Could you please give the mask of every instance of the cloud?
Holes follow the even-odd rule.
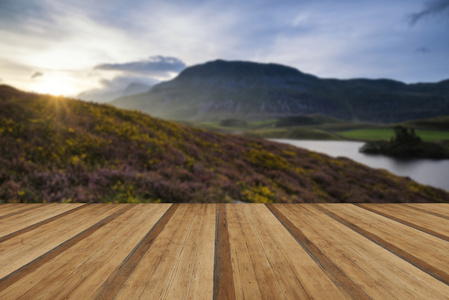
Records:
[[[41,72],[35,72],[31,77],[32,79],[36,79],[35,78],[44,76],[45,75]]]
[[[428,16],[438,14],[443,12],[444,11],[449,9],[449,0],[430,0],[424,4],[424,8],[420,11],[416,13],[409,15],[409,21],[410,25],[414,25],[421,19]]]
[[[115,77],[112,79],[100,79],[99,81],[103,87],[121,89],[125,88],[129,85],[133,83],[135,83],[147,85],[151,86],[159,82],[159,81],[148,77],[128,76],[117,76],[119,77]]]
[[[116,98],[136,93],[146,92],[154,85],[159,82],[157,80],[147,77],[125,76],[120,76],[110,79],[100,79],[99,82],[101,86],[100,88],[89,89],[78,94],[77,98],[78,97],[84,100],[93,100],[97,102],[108,102]]]
[[[185,63],[177,58],[173,57],[153,56],[146,60],[123,63],[111,64],[101,64],[95,67],[96,70],[106,70],[121,71],[149,75],[159,77],[169,77],[171,73],[178,73],[186,67]]]
[[[421,48],[417,48],[415,51],[419,53],[425,54],[431,52],[429,51],[431,50],[426,47],[419,47]]]
[[[416,12],[407,21],[418,23],[441,12],[441,16],[446,15],[448,0],[359,1],[355,0],[332,1],[294,0],[278,1],[270,0],[226,1],[222,0],[200,1],[175,0],[171,1],[157,0],[152,1],[136,0],[130,5],[126,0],[26,0],[0,0],[0,35],[2,39],[0,50],[0,70],[3,80],[18,87],[29,90],[37,89],[46,81],[50,87],[53,72],[66,70],[67,83],[73,86],[74,92],[106,87],[97,79],[118,76],[145,76],[165,80],[182,70],[186,65],[192,65],[219,58],[229,60],[245,60],[282,63],[322,77],[390,77],[406,81],[419,81],[439,80],[449,77],[449,62],[447,55],[449,48],[449,37],[446,26],[433,22],[412,31],[402,17],[405,12]],[[431,55],[426,55],[426,60],[415,60],[419,52],[414,51],[423,45],[432,50]],[[24,80],[37,70],[45,73],[45,77],[37,80]],[[89,78],[85,76],[89,71],[96,75]],[[156,54],[164,55],[145,59]]]
[[[2,0],[0,3],[0,23],[3,27],[6,26],[12,29],[17,29],[17,27],[22,27],[23,23],[28,21],[31,19],[42,19],[51,18],[49,14],[47,14],[42,4],[43,1],[32,0],[26,1],[6,0]]]

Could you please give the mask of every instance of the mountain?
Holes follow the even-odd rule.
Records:
[[[359,121],[384,123],[399,122],[412,119],[428,118],[443,115],[449,115],[449,80],[436,83],[407,84],[393,80],[383,79],[374,80],[364,79],[341,80],[335,79],[322,79],[315,76],[303,73],[293,68],[275,64],[264,64],[248,62],[218,60],[187,68],[172,80],[155,85],[148,92],[117,99],[110,103],[121,108],[141,110],[157,117],[176,120],[213,121],[229,118],[237,118],[253,120],[269,119],[294,115],[322,114],[350,121]]]
[[[344,158],[334,158],[283,144],[231,135],[217,134],[154,118],[139,112],[123,110],[109,105],[91,103],[59,97],[20,92],[10,86],[0,86],[0,202],[231,202],[235,201],[252,202],[449,202],[449,192],[421,185],[408,179],[395,176],[386,171],[372,169]]]
[[[109,102],[117,98],[145,92],[150,91],[151,85],[140,83],[132,82],[124,88],[118,88],[114,86],[108,88],[98,89],[94,89],[82,92],[77,95],[78,98],[85,100],[93,101],[101,103]]]
[[[137,94],[149,91],[149,90],[151,87],[152,86],[140,83],[131,83],[122,91],[122,95],[125,96],[134,95],[132,94]]]

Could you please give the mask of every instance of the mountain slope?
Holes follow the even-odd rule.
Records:
[[[216,134],[157,119],[141,113],[117,109],[112,106],[88,103],[81,101],[22,92],[7,86],[0,86],[0,202],[37,202],[41,201],[54,202],[66,201],[87,202],[222,202],[241,201],[252,202],[449,202],[449,194],[441,190],[420,185],[408,179],[397,177],[385,171],[374,170],[346,159],[336,159],[290,146],[261,140],[221,134]]]
[[[116,99],[111,104],[122,108],[137,109],[158,117],[169,119],[207,121],[229,118],[266,119],[291,115],[322,114],[348,120],[376,122],[398,122],[406,120],[432,117],[442,115],[449,115],[449,80],[436,83],[408,85],[400,82],[384,79],[377,80],[359,79],[346,80],[328,79],[321,79],[312,75],[305,74],[293,68],[274,64],[263,64],[248,62],[230,62],[218,60],[187,68],[173,80],[155,85],[149,92]]]

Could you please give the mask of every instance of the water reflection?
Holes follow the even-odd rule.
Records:
[[[449,160],[413,159],[396,159],[380,155],[369,155],[358,152],[358,149],[364,144],[360,142],[336,141],[309,141],[299,140],[271,139],[274,141],[284,143],[322,153],[335,157],[346,157],[374,168],[379,168],[386,169],[395,174],[401,176],[407,176],[418,182],[447,190],[449,192]]]

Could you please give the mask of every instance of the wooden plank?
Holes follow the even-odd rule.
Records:
[[[50,223],[43,225],[38,228],[7,240],[0,244],[0,278],[1,278],[29,263],[65,242],[80,233],[99,222],[108,216],[125,207],[121,205],[106,205],[100,204],[98,205],[92,205]],[[103,208],[99,211],[97,207]]]
[[[10,209],[15,209],[15,207],[22,206],[26,204],[20,203],[1,203],[0,201],[0,215],[1,215],[3,211],[8,211]]]
[[[22,209],[28,206],[28,204],[20,203],[0,203],[0,216],[1,216],[15,210]],[[37,204],[40,205],[44,205],[42,204]],[[35,203],[34,205],[36,205]]]
[[[161,299],[165,294],[170,283],[170,277],[174,270],[185,245],[187,236],[191,229],[193,224],[195,213],[199,207],[198,205],[180,204],[179,208],[173,215],[159,235],[150,249],[149,248],[116,296],[116,299],[130,299],[134,298],[153,299]]]
[[[38,203],[35,203],[31,204],[13,204],[7,205],[9,204],[4,204],[0,205],[0,219],[11,216],[23,213],[29,210],[31,210],[45,205],[47,204]]]
[[[414,207],[418,209],[429,211],[436,213],[441,214],[447,217],[449,217],[449,203],[404,203],[404,205],[410,207]]]
[[[28,299],[36,298],[55,299],[64,299],[68,297],[77,298],[88,298],[92,295],[92,291],[98,289],[108,276],[125,258],[160,218],[171,204],[156,205],[152,204],[132,204],[130,209],[72,247],[8,288],[9,292],[8,297],[15,298],[21,297]],[[101,269],[108,269],[107,274]]]
[[[217,204],[216,229],[215,240],[214,285],[214,292],[213,299],[235,299],[235,292],[231,261],[230,247],[226,209],[226,204]]]
[[[58,204],[54,203],[49,204],[38,205],[35,210],[31,210],[26,214],[22,216],[13,216],[2,218],[0,222],[1,227],[0,236],[2,236],[9,233],[9,232],[4,233],[4,231],[8,229],[8,226],[18,226],[24,223],[26,223],[23,227],[25,227],[46,219],[46,214],[51,214],[54,210],[58,211],[62,208],[73,208],[72,204],[62,207]],[[25,208],[25,205],[19,205]],[[81,203],[76,205],[82,205]],[[16,231],[15,229],[11,231]],[[21,229],[22,227],[18,227]]]
[[[127,256],[135,249],[130,247],[137,245],[144,237],[140,238],[142,233],[148,234],[148,231],[157,229],[153,229],[172,205],[173,204],[157,204],[152,212],[148,209],[150,216],[142,213],[140,218],[144,223],[138,226],[135,226],[133,234],[128,234],[128,238],[114,248],[110,249],[106,248],[103,252],[99,254],[99,257],[105,256],[107,259],[95,272],[80,284],[70,295],[71,298],[78,299],[86,299],[92,296],[94,291],[98,291],[113,272],[117,269],[120,264],[125,261]],[[108,256],[106,253],[112,253]],[[147,203],[145,207],[149,206]]]
[[[357,231],[353,228],[334,219],[334,222],[325,219],[324,213],[332,213],[332,210],[338,210],[339,206],[329,204],[311,205],[304,209],[313,213],[309,217],[322,219],[321,223],[316,225],[316,228],[322,228],[323,238],[327,240],[329,244],[321,244],[320,248],[326,251],[327,255],[337,261],[340,252],[345,253],[350,259],[353,265],[358,266],[365,274],[354,274],[351,278],[365,288],[371,297],[373,292],[380,291],[380,289],[370,290],[376,285],[392,296],[383,296],[380,298],[389,298],[393,297],[406,298],[417,297],[420,299],[444,299],[444,295],[449,294],[449,286],[443,283],[414,265],[391,252],[390,249],[383,246],[380,240],[376,241],[369,239]],[[374,214],[368,211],[358,208],[362,218],[366,218],[366,214]],[[397,231],[396,236],[403,234],[403,231]],[[342,240],[339,244],[337,238],[339,234]],[[412,228],[402,225],[407,230],[414,230]],[[394,222],[383,217],[380,217],[384,220]],[[376,224],[372,223],[368,226],[374,227]],[[388,226],[385,222],[379,226]],[[348,267],[342,265],[342,269]],[[318,212],[314,208],[319,209]]]
[[[71,209],[58,214],[36,223],[32,225],[28,226],[16,231],[6,235],[0,238],[0,243],[1,243],[12,238],[22,235],[33,230],[34,230],[39,227],[55,221],[66,216],[86,207],[86,205],[82,205],[80,206],[76,206]]]
[[[395,204],[385,204],[381,205],[377,204],[355,204],[358,206],[376,213],[383,216],[427,233],[449,242],[449,220],[444,219],[415,210]]]
[[[355,206],[347,205],[333,205],[329,204],[324,206],[322,205],[317,206],[320,210],[346,226],[368,238],[379,245],[405,260],[437,279],[449,285],[449,260],[445,259],[449,251],[449,244],[437,238],[403,224]]]
[[[7,217],[0,220],[0,243],[10,238],[31,230],[59,218],[59,217],[64,216],[72,210],[80,209],[85,204],[47,204],[39,207],[26,213],[25,215],[20,214]]]
[[[441,218],[448,219],[449,221],[449,205],[440,203],[436,204],[431,203],[419,203],[417,204],[403,204],[403,206],[411,208],[420,211],[437,216]],[[447,210],[444,209],[447,208]]]
[[[245,216],[239,215],[238,211],[240,211],[242,206],[227,206],[226,212],[228,223],[231,259],[232,265],[236,299],[263,299],[265,291],[263,285],[266,284],[265,279],[261,274],[263,269],[267,278],[275,279],[273,272],[266,263],[254,255],[258,252],[263,254],[263,250],[255,248],[258,245],[249,245],[248,241],[249,233],[246,237],[242,231],[249,230],[248,220],[240,220]],[[272,286],[273,292],[266,296],[275,299],[274,295],[282,295],[277,284]],[[256,262],[263,263],[258,271]],[[242,226],[247,227],[242,229]]]
[[[26,264],[22,262],[16,265],[23,265],[19,268],[13,268],[16,270],[10,273],[7,267],[5,272],[3,269],[1,273],[8,274],[7,276],[0,276],[0,293],[13,284],[26,276],[38,268],[62,253],[99,229],[130,208],[127,206],[117,206],[112,209],[106,209],[110,213],[104,214],[98,214],[104,219],[100,219],[101,221],[97,222],[49,251],[45,251],[42,255],[31,261]],[[41,248],[43,248],[41,244]]]
[[[311,204],[302,208],[302,214],[297,207],[290,207],[291,214],[307,236],[315,241],[318,247],[344,271],[352,280],[363,288],[370,297],[382,299],[398,298],[442,299],[448,294],[449,290],[448,286],[382,247],[344,225],[321,212],[313,207],[327,207],[327,204],[317,205]],[[311,221],[316,223],[311,225]]]
[[[209,299],[213,298],[214,282],[214,256],[216,213],[216,204],[194,204],[199,207],[194,217],[192,227],[187,236],[178,260],[170,276],[170,282],[163,297],[165,299],[181,299],[185,298],[192,299]]]
[[[118,267],[112,272],[108,278],[100,288],[96,294],[96,299],[109,299],[115,297],[126,281],[135,269],[138,264],[164,228],[178,209],[179,204],[173,204],[164,214],[139,243]]]
[[[248,215],[249,221],[248,226],[244,226],[245,231],[253,231],[257,237],[258,242],[262,247],[265,258],[269,263],[276,277],[272,282],[268,281],[265,283],[267,287],[274,289],[279,286],[283,294],[282,298],[293,299],[303,299],[312,298],[318,295],[324,299],[346,299],[346,297],[309,255],[297,242],[287,229],[278,220],[264,204],[244,204],[242,210]]]
[[[298,228],[303,229],[304,220],[297,217],[288,210],[292,206],[267,204],[267,206],[270,210],[295,238],[297,241],[318,265],[325,271],[327,276],[333,281],[348,298],[361,299],[369,299],[369,298],[363,289],[352,281],[350,277],[342,270],[316,245],[312,241],[303,231]],[[302,208],[306,206],[301,206]]]
[[[446,204],[383,204],[375,209],[401,220],[401,222],[352,204],[178,204],[94,204],[85,206],[64,204],[48,204],[34,205],[10,204],[0,207],[0,222],[7,238],[0,243],[0,299],[81,299],[85,298],[118,299],[212,299],[248,298],[267,299],[345,299],[349,298],[362,299],[446,299],[449,294],[449,242],[416,227],[421,227],[438,235],[447,235]],[[65,207],[75,207],[71,212]]]

